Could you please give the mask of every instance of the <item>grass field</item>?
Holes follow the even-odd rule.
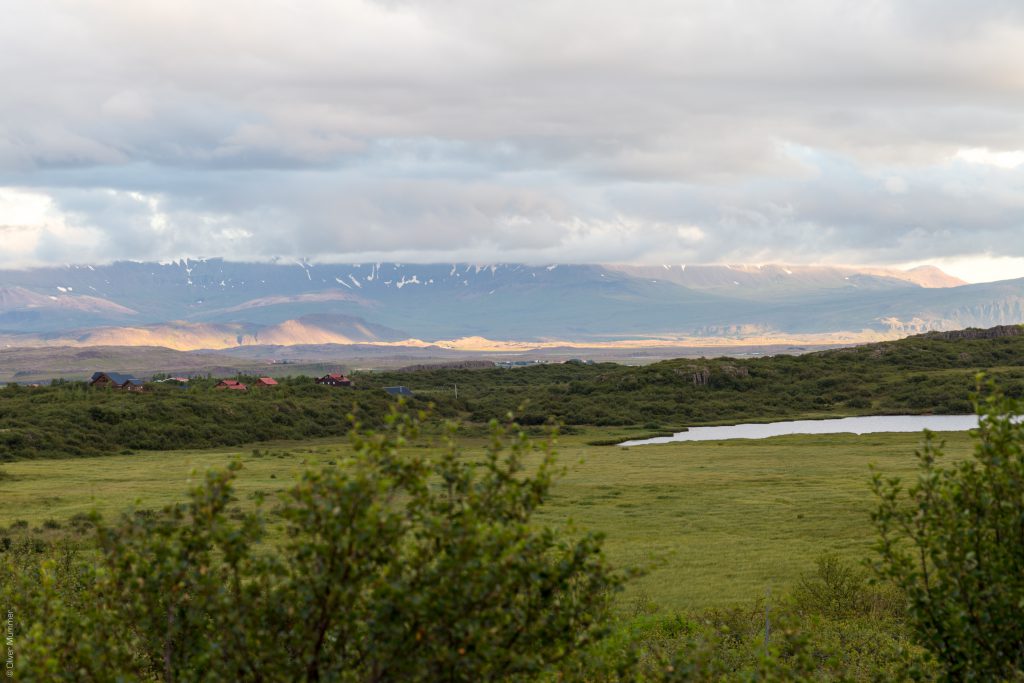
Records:
[[[868,514],[875,504],[869,488],[870,462],[887,474],[912,476],[915,465],[913,453],[922,440],[918,434],[788,436],[764,440],[684,443],[629,448],[587,446],[587,440],[636,435],[625,429],[589,429],[560,439],[558,451],[565,470],[540,518],[548,524],[562,524],[571,519],[576,528],[604,531],[608,556],[616,565],[639,567],[648,573],[632,582],[621,603],[626,607],[637,599],[648,600],[667,610],[724,605],[782,593],[824,552],[835,552],[854,560],[869,556],[873,533]],[[24,519],[34,528],[51,518],[63,523],[74,514],[96,510],[108,518],[131,505],[150,509],[181,499],[207,469],[221,467],[240,456],[244,465],[237,482],[238,507],[250,507],[257,490],[269,495],[287,488],[305,465],[329,462],[343,456],[349,445],[340,439],[309,442],[258,444],[259,457],[252,447],[198,451],[177,451],[75,459],[10,462],[0,468],[8,475],[0,481],[0,527]],[[966,434],[947,434],[947,453],[954,457],[968,454],[971,442]],[[468,454],[482,447],[481,439],[465,439]]]

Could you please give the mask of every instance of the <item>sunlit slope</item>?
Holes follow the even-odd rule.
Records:
[[[967,286],[935,269],[890,272],[886,269],[794,266],[668,266],[392,264],[233,263],[214,259],[161,264],[121,262],[106,266],[84,266],[0,272],[0,341],[9,344],[57,343],[82,344],[140,343],[183,348],[224,348],[230,345],[458,340],[466,337],[527,341],[613,341],[626,339],[753,338],[792,335],[842,334],[844,339],[870,340],[881,335],[897,336],[932,329],[943,330],[1024,322],[1024,279]]]

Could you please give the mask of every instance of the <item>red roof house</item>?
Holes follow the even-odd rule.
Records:
[[[277,386],[278,382],[274,379],[269,377],[260,377],[254,384],[254,386]]]
[[[247,389],[246,385],[240,381],[227,379],[219,382],[214,388],[217,389],[224,389],[231,390],[246,391]]]
[[[352,386],[352,381],[346,376],[341,374],[333,373],[316,379],[315,382],[318,384],[330,386],[342,386],[347,387]]]

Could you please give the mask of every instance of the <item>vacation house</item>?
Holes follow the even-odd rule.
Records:
[[[98,372],[93,373],[90,382],[90,386],[104,388],[109,388],[130,391],[143,391],[143,381],[127,374],[108,372]]]
[[[316,384],[331,386],[335,386],[348,387],[352,386],[352,381],[346,376],[341,374],[333,373],[318,378],[315,380]]]

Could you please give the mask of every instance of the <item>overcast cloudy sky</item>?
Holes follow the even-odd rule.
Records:
[[[1016,1],[765,1],[441,0],[208,1],[0,0],[0,266],[206,256],[253,259],[286,256],[333,260],[709,263],[818,262],[873,264],[937,263],[973,281],[1024,276],[1024,4]]]

